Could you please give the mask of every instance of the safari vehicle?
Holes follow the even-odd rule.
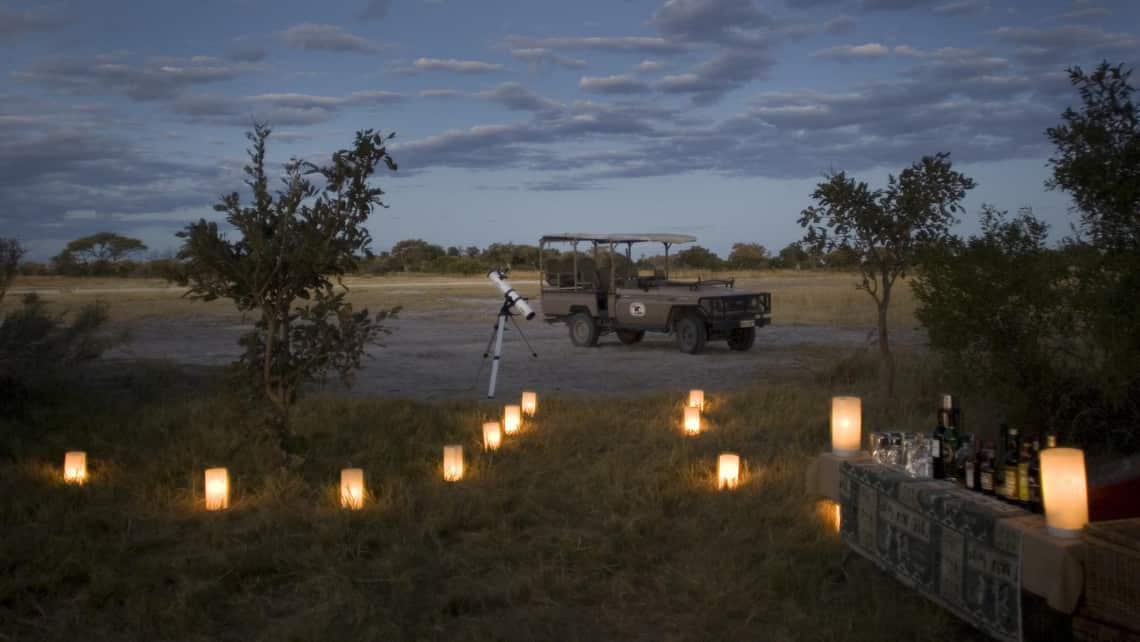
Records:
[[[669,249],[675,245],[694,242],[696,237],[673,234],[559,234],[542,237],[539,242],[540,295],[542,312],[549,323],[567,323],[571,340],[577,347],[595,346],[600,336],[613,332],[624,345],[641,342],[646,332],[675,333],[680,351],[693,354],[701,352],[708,341],[726,340],[732,350],[747,351],[754,345],[756,328],[770,323],[771,294],[737,289],[733,278],[686,281],[672,280],[669,276]],[[645,275],[638,270],[632,258],[632,246],[639,243],[662,243],[665,251],[663,263]],[[569,251],[555,251],[568,246]]]

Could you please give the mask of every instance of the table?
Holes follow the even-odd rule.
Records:
[[[911,495],[919,492],[953,498],[956,507],[965,506],[979,514],[986,514],[993,518],[995,527],[1008,537],[1010,533],[1020,539],[1019,565],[1016,576],[1023,590],[1045,599],[1050,608],[1068,615],[1075,611],[1083,588],[1083,565],[1085,550],[1082,540],[1057,538],[1047,533],[1044,517],[964,489],[950,481],[908,478],[900,469],[876,464],[866,452],[854,457],[843,458],[830,454],[823,454],[812,460],[806,472],[807,489],[810,494],[827,498],[840,503],[843,520],[871,520],[869,531],[874,529],[874,523],[883,518],[875,512],[871,514],[851,512],[858,500],[849,488],[843,493],[844,478],[851,485],[851,473],[857,470],[868,483],[855,485],[874,487],[877,479],[894,480],[888,485],[895,492],[902,488]],[[851,547],[866,556],[866,549],[860,550],[859,542],[847,541]],[[878,495],[881,488],[873,490]]]

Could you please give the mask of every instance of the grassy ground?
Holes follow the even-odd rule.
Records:
[[[182,298],[183,290],[158,279],[116,279],[49,277],[22,277],[16,280],[4,306],[17,305],[21,292],[36,291],[60,310],[99,300],[110,302],[112,318],[119,320],[176,316],[204,316],[237,318],[238,314],[228,301],[194,302]],[[736,276],[739,286],[773,293],[774,323],[870,326],[877,322],[874,304],[866,293],[856,290],[857,276],[849,273],[773,270],[714,275],[719,278]],[[346,280],[354,304],[374,308],[400,306],[411,312],[428,312],[447,307],[464,307],[467,299],[495,297],[495,291],[483,276],[392,275],[379,277],[355,277]],[[895,293],[890,312],[890,324],[895,327],[913,327],[914,300],[907,282],[902,282]],[[515,272],[511,280],[525,296],[537,297],[537,273]],[[677,278],[697,278],[698,274],[679,273]]]
[[[886,402],[875,394],[873,370],[856,358],[821,377],[724,394],[709,390],[708,433],[689,439],[680,434],[680,400],[653,395],[622,401],[540,399],[539,419],[492,457],[479,449],[479,421],[499,408],[476,403],[423,404],[400,400],[317,398],[302,403],[296,425],[304,440],[305,459],[285,469],[276,448],[257,431],[256,410],[215,383],[214,372],[187,383],[185,373],[142,368],[69,383],[46,393],[25,416],[0,420],[0,640],[731,640],[790,640],[973,639],[977,636],[947,614],[858,559],[837,571],[842,546],[803,487],[804,466],[827,442],[827,397],[840,390],[864,395],[867,426],[926,425],[938,383],[919,361],[903,364],[901,402]],[[337,471],[350,465],[364,467],[371,495],[364,511],[349,514],[336,508]],[[228,465],[235,493],[232,509],[222,514],[202,510],[202,469]],[[712,485],[716,455],[725,449],[741,453],[747,471],[740,489],[719,493]],[[88,451],[93,478],[85,487],[67,487],[58,480],[62,453],[70,448]],[[468,462],[467,479],[452,485],[440,480],[441,449],[445,443],[462,443]]]

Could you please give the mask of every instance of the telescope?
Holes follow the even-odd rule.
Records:
[[[505,307],[523,316],[526,320],[530,320],[535,316],[535,312],[516,290],[506,281],[506,275],[498,268],[491,270],[488,274],[488,279],[497,286],[506,298]]]
[[[531,349],[531,356],[537,359],[537,354],[533,349],[522,330],[513,317],[519,315],[530,321],[536,314],[524,298],[508,283],[505,272],[499,268],[495,268],[488,273],[488,279],[497,286],[504,296],[492,334],[483,356],[485,360],[492,352],[493,345],[493,357],[487,398],[494,398],[494,394],[501,357],[503,333],[508,322],[513,323],[521,336]]]

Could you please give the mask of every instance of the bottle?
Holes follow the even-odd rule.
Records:
[[[1046,438],[1046,448],[1057,448],[1057,442],[1056,435],[1051,433],[1047,433]]]
[[[943,440],[943,435],[936,431],[931,440],[932,477],[935,479],[945,479],[945,474],[944,461],[942,456]]]
[[[995,457],[993,462],[994,472],[994,490],[997,497],[1005,497],[1004,480],[1004,467],[1006,446],[1008,442],[1009,425],[1003,421],[999,426],[999,439],[996,445]]]
[[[1028,506],[1029,502],[1029,448],[1030,448],[1028,439],[1021,444],[1021,451],[1017,459],[1017,501]]]
[[[1018,442],[1018,431],[1016,427],[1008,427],[1002,470],[1003,474],[1002,496],[1009,501],[1017,501],[1018,493],[1018,465],[1019,461]]]
[[[976,452],[973,447],[971,436],[960,451],[963,455],[962,471],[963,471],[962,477],[966,489],[973,491],[978,491],[977,466]]]
[[[960,481],[961,476],[958,464],[955,460],[955,456],[960,444],[960,437],[956,428],[952,425],[947,427],[947,430],[943,440],[943,456],[945,473],[947,478],[954,479]]]
[[[1030,445],[1030,457],[1028,471],[1028,490],[1030,510],[1034,512],[1040,512],[1042,504],[1040,477],[1040,455],[1041,445],[1040,436],[1036,435]]]
[[[987,443],[980,456],[979,471],[979,488],[982,493],[991,496],[995,494],[995,475],[993,445],[992,443]]]

